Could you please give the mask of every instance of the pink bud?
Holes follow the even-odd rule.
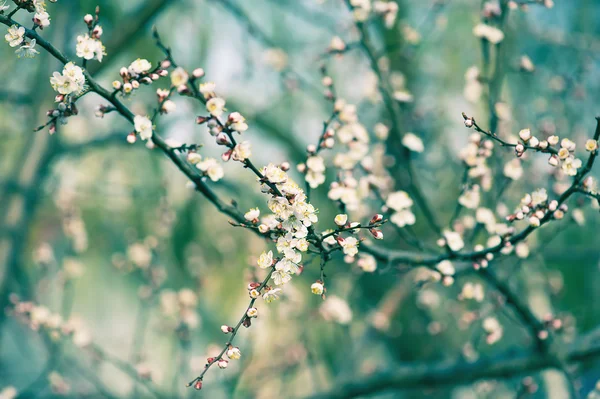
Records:
[[[231,158],[232,154],[233,151],[231,149],[223,153],[221,157],[224,162],[228,162]]]
[[[200,78],[204,76],[205,74],[204,70],[201,68],[196,68],[192,73],[193,77],[196,78]]]
[[[130,144],[134,144],[136,141],[136,134],[132,132],[127,135],[127,142]]]
[[[160,63],[162,69],[166,69],[170,67],[171,66],[171,62],[169,60],[165,60],[161,62],[161,65]]]
[[[221,132],[216,136],[216,140],[217,144],[222,145],[227,145],[229,142],[228,137],[225,133]]]
[[[201,390],[202,386],[202,380],[197,380],[194,384],[194,389],[199,390]]]
[[[370,224],[378,223],[379,222],[383,220],[383,215],[381,214],[377,214],[375,215],[374,215],[370,222]]]
[[[372,234],[374,238],[379,240],[383,239],[383,234],[381,230],[375,229],[369,229],[370,233]]]

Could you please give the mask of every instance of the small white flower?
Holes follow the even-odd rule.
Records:
[[[352,321],[353,315],[352,311],[346,301],[336,296],[329,296],[324,302],[321,306],[319,310],[322,316],[327,320],[331,320],[344,325],[348,324]]]
[[[252,307],[247,310],[246,315],[250,318],[256,318],[258,315],[258,310],[254,307]]]
[[[576,144],[572,141],[567,138],[565,138],[561,140],[561,148],[564,148],[571,152],[575,151],[576,147]]]
[[[358,253],[358,249],[359,241],[354,237],[348,237],[343,240],[340,245],[342,246],[344,254],[350,256],[354,256]]]
[[[23,57],[28,58],[34,58],[39,52],[36,48],[35,50],[36,40],[32,39],[30,43],[22,45],[19,49],[18,48],[15,52],[19,58]]]
[[[447,276],[453,276],[455,273],[455,269],[452,263],[448,260],[444,260],[436,265],[436,268],[442,275]]]
[[[170,76],[172,85],[176,87],[183,85],[184,85],[188,82],[189,78],[189,76],[187,72],[182,68],[181,67],[177,67],[176,69],[171,72]]]
[[[218,181],[224,176],[224,172],[221,166],[216,159],[212,158],[207,158],[204,160],[199,162],[196,167],[203,172],[205,172],[208,177],[214,182]]]
[[[212,115],[216,117],[220,117],[223,113],[224,111],[225,103],[226,103],[224,99],[217,97],[213,97],[207,101],[206,106],[207,111]]]
[[[241,352],[239,348],[237,347],[233,347],[229,349],[228,349],[226,353],[229,359],[233,360],[237,360],[241,358]]]
[[[591,152],[597,150],[598,148],[598,141],[592,139],[588,139],[590,140],[587,140],[585,146],[586,150]]]
[[[140,136],[141,140],[147,140],[152,137],[153,129],[152,122],[147,116],[137,115],[134,118],[134,127],[136,131]]]
[[[374,272],[377,268],[377,263],[376,259],[372,256],[367,254],[361,254],[358,259],[357,264],[364,272]]]
[[[416,218],[414,214],[409,209],[405,209],[397,212],[391,215],[390,220],[392,223],[400,227],[403,227],[407,225],[412,225],[416,222]]]
[[[105,54],[105,49],[100,40],[91,37],[87,34],[83,35],[79,35],[77,38],[76,55],[87,60],[96,59],[101,62],[103,57]]]
[[[339,226],[343,226],[347,223],[348,217],[346,214],[339,214],[335,216],[334,220],[335,224]]]
[[[535,191],[531,194],[531,203],[532,207],[535,207],[547,201],[548,197],[548,195],[546,189],[542,188]]]
[[[237,144],[234,148],[232,154],[232,159],[236,161],[240,161],[242,162],[247,159],[251,157],[251,143],[248,141],[244,141],[242,142]]]
[[[272,275],[272,277],[276,285],[280,285],[285,284],[290,281],[292,277],[290,274],[283,270],[275,270]]]
[[[519,258],[524,259],[528,257],[530,252],[529,247],[526,243],[522,242],[519,242],[515,247],[515,253]]]
[[[451,250],[455,252],[460,250],[464,247],[464,243],[462,238],[460,234],[457,232],[446,230],[443,234],[446,241],[446,243]]]
[[[391,209],[398,211],[411,207],[413,205],[413,201],[405,191],[399,191],[390,193],[386,201],[386,205]]]
[[[281,169],[273,164],[270,164],[262,169],[261,173],[266,177],[269,182],[274,183],[284,183],[287,179],[287,174]]]
[[[402,143],[405,147],[414,152],[422,153],[424,150],[424,146],[423,142],[419,137],[412,133],[406,133],[402,139]]]
[[[50,18],[48,13],[44,11],[40,11],[42,12],[36,12],[34,15],[34,22],[42,29],[48,27],[50,24]]]
[[[174,101],[170,100],[167,100],[163,102],[161,107],[162,111],[163,112],[167,114],[175,111],[177,107]]]
[[[558,144],[559,140],[559,137],[555,135],[548,137],[548,139],[547,140],[550,145],[554,145]]]
[[[270,251],[268,253],[264,252],[260,255],[257,263],[260,268],[264,269],[272,266],[273,260],[273,253],[274,252]]]
[[[201,83],[199,86],[199,91],[203,94],[205,98],[208,98],[215,95],[214,94],[216,88],[216,84],[212,82],[204,82],[206,83]]]
[[[529,141],[532,137],[531,130],[527,128],[526,129],[522,129],[519,133],[519,137],[525,142]]]
[[[25,28],[21,26],[16,25],[12,25],[12,26],[8,28],[8,32],[5,36],[5,39],[11,47],[15,47],[19,45],[23,42],[25,33]]]
[[[263,299],[266,303],[270,303],[278,299],[281,291],[283,290],[279,288],[271,288],[273,289],[266,290],[264,294],[263,295]]]
[[[131,63],[129,67],[128,66],[127,71],[132,77],[137,77],[142,74],[147,73],[152,67],[150,62],[145,59],[142,59],[138,58],[138,59]]]
[[[61,94],[66,95],[73,93],[78,93],[83,90],[85,82],[85,77],[82,69],[70,62],[64,66],[62,74],[58,72],[54,72],[53,76],[50,78],[50,82],[54,90]]]
[[[311,292],[316,295],[322,295],[324,291],[324,287],[322,283],[320,282],[316,282],[311,285]]]
[[[258,219],[260,215],[260,210],[257,208],[252,208],[247,212],[245,213],[244,218],[249,221],[252,221]]]
[[[562,165],[562,169],[566,174],[570,176],[574,176],[576,175],[578,170],[582,165],[582,161],[579,159],[571,157],[568,157],[568,158],[564,160]]]

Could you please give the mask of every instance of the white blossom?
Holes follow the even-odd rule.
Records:
[[[91,37],[87,34],[83,35],[79,35],[77,38],[76,55],[81,58],[88,60],[96,59],[101,62],[103,57],[105,54],[105,49],[103,45],[100,40]]]
[[[207,158],[202,161],[196,164],[196,167],[203,172],[205,172],[208,177],[214,182],[219,181],[224,176],[224,172],[221,166],[216,159],[212,158]]]
[[[25,33],[25,28],[21,26],[16,25],[12,25],[12,26],[8,28],[8,32],[5,36],[5,39],[11,47],[15,47],[19,45],[23,42]]]
[[[217,97],[213,97],[207,101],[206,106],[207,111],[212,115],[216,117],[220,117],[223,113],[225,108],[225,100],[221,98]]]
[[[412,133],[406,133],[402,139],[402,144],[411,151],[420,153],[424,151],[424,146],[423,142],[419,137]]]
[[[153,133],[153,125],[151,120],[147,116],[137,115],[134,118],[134,126],[135,130],[140,136],[141,140],[147,140],[151,138]]]

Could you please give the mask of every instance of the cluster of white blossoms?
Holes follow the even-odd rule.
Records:
[[[170,66],[170,62],[164,61],[158,68],[152,68],[152,64],[148,60],[138,58],[127,67],[122,67],[119,72],[122,80],[116,80],[112,82],[113,88],[124,95],[128,95],[140,87],[141,84],[148,85],[162,77],[168,76],[168,71],[165,69]]]
[[[75,346],[82,348],[87,346],[92,343],[92,338],[88,328],[84,326],[83,322],[78,318],[74,316],[65,321],[60,314],[51,312],[47,307],[35,304],[32,302],[17,302],[15,302],[13,310],[16,317],[34,331],[45,330],[53,339],[64,338],[69,338]]]
[[[18,57],[33,58],[37,54],[39,54],[39,50],[35,49],[36,44],[36,40],[32,39],[29,43],[25,39],[25,28],[17,25],[13,25],[7,29],[9,30],[5,36],[5,39],[11,47],[15,47],[19,46],[15,51]]]
[[[189,152],[186,159],[198,169],[213,182],[217,182],[224,177],[224,171],[220,163],[216,159],[208,157],[204,158],[199,154],[195,152]]]
[[[99,35],[95,37],[87,34],[77,36],[76,54],[77,56],[86,60],[90,60],[95,59],[101,62],[104,55],[106,54],[104,45],[102,43],[99,39]],[[95,29],[101,28],[98,25]],[[101,29],[98,31],[101,32]]]
[[[399,227],[403,227],[407,225],[413,225],[416,220],[415,216],[411,209],[413,201],[405,191],[397,191],[388,195],[386,202],[386,206],[393,212],[390,217],[390,221]]]
[[[565,213],[568,209],[566,204],[559,205],[557,200],[548,201],[548,195],[546,189],[541,188],[535,191],[530,194],[526,194],[521,200],[519,206],[515,212],[507,217],[508,221],[522,220],[527,219],[529,223],[532,227],[540,227],[542,218],[545,218],[547,213],[551,212],[553,217],[559,220],[563,218]]]
[[[216,86],[213,82],[207,82],[199,84],[199,91],[204,97],[206,101],[206,108],[209,113],[214,117],[219,118],[225,111],[225,107],[226,101],[222,98],[217,96],[215,92]],[[244,122],[238,119],[237,123]],[[232,128],[236,131],[235,127]]]
[[[355,105],[348,104],[343,100],[338,99],[333,106],[338,115],[339,123],[333,127],[337,141],[343,146],[344,151],[336,154],[333,161],[334,166],[340,169],[339,180],[331,183],[328,196],[332,200],[342,202],[348,210],[357,210],[361,202],[369,193],[369,179],[364,176],[357,179],[353,172],[361,168],[370,169],[373,159],[368,156],[370,139],[367,130],[358,120]]]
[[[492,188],[492,175],[491,170],[487,163],[487,159],[491,156],[494,145],[492,141],[482,139],[480,134],[475,133],[470,135],[467,145],[459,151],[459,156],[465,163],[468,168],[468,176],[471,181],[478,181],[480,188],[487,192]],[[464,124],[466,124],[471,119],[467,119]]]
[[[85,77],[82,68],[69,61],[64,67],[62,73],[54,72],[50,80],[53,89],[62,95],[70,95],[72,94],[77,95],[83,91],[85,83]]]
[[[261,253],[258,262],[258,266],[263,269],[274,268],[272,275],[273,280],[276,285],[282,285],[290,281],[293,275],[299,273],[302,260],[302,253],[307,251],[309,247],[308,236],[308,228],[318,221],[317,210],[309,203],[303,190],[294,182],[290,179],[285,171],[276,165],[270,164],[261,169],[261,173],[270,184],[276,186],[282,196],[275,194],[268,200],[268,206],[272,214],[262,220],[258,229],[263,233],[271,232],[276,238],[276,245],[277,251],[283,257],[274,259],[272,251]],[[252,210],[247,214],[255,223],[258,219],[259,214]],[[261,181],[265,191],[273,190],[265,182]],[[270,295],[268,290],[264,295]]]

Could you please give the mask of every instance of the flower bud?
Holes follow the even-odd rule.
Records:
[[[556,167],[559,163],[560,162],[558,156],[554,154],[553,155],[552,154],[548,160],[549,165]]]
[[[532,136],[530,129],[522,129],[519,133],[519,137],[525,142],[529,141]]]
[[[195,68],[192,73],[193,77],[197,79],[202,77],[205,75],[205,71],[201,68]]]
[[[130,132],[127,137],[127,141],[129,144],[133,144],[135,143],[137,138],[136,139],[136,134],[134,132]]]
[[[222,325],[221,327],[221,331],[226,334],[229,333],[233,332],[234,329],[231,327],[226,325]]]
[[[374,224],[382,221],[383,219],[383,215],[381,214],[375,214],[370,221],[370,224]]]
[[[340,226],[340,227],[345,225],[347,223],[348,217],[346,214],[339,214],[335,216],[334,221],[336,225]]]
[[[199,390],[201,390],[202,386],[202,380],[197,380],[194,384],[194,389]]]
[[[171,62],[169,60],[165,60],[163,61],[162,61],[160,65],[163,70],[164,70],[168,69],[171,65]]]
[[[375,239],[379,240],[383,239],[383,233],[381,230],[375,229],[369,229],[370,233],[372,234]]]
[[[223,369],[227,368],[228,364],[228,361],[224,359],[220,359],[217,364],[219,368]]]
[[[83,19],[85,23],[89,25],[90,24],[93,22],[93,16],[90,14],[86,14]]]

